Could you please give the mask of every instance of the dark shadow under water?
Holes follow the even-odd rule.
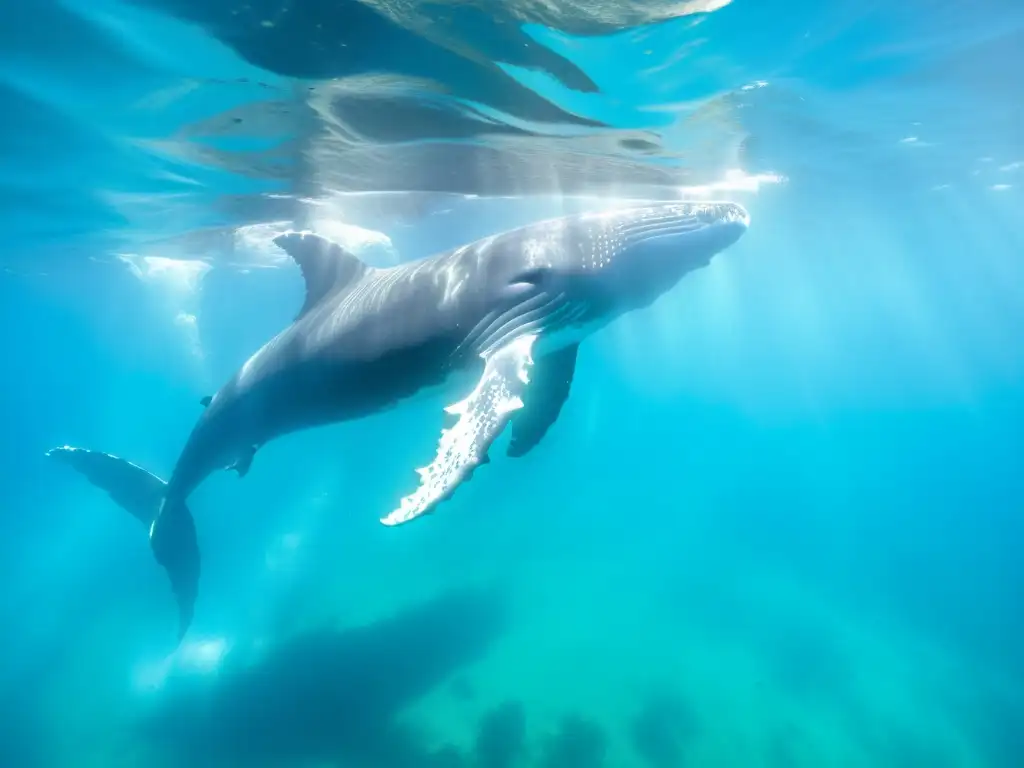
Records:
[[[190,766],[257,765],[303,765],[318,760],[344,760],[346,764],[384,768],[430,765],[440,758],[423,749],[414,731],[398,722],[400,710],[445,681],[462,668],[480,659],[505,629],[508,618],[503,596],[490,590],[467,590],[449,593],[373,624],[342,631],[323,629],[303,634],[275,646],[254,664],[239,664],[228,654],[224,669],[213,683],[171,682],[166,698],[142,723],[142,732],[158,746],[171,750]]]

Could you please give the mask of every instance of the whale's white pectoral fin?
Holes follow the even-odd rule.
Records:
[[[473,391],[467,398],[446,408],[447,412],[458,416],[458,421],[452,428],[442,431],[435,458],[431,464],[419,470],[420,484],[416,491],[402,499],[399,508],[380,520],[383,524],[391,526],[401,524],[432,511],[435,506],[449,497],[461,483],[468,479],[479,464],[487,462],[487,450],[507,425],[513,413],[523,406],[522,395],[529,382],[528,371],[533,362],[531,352],[537,335],[523,335],[488,356],[482,377]]]

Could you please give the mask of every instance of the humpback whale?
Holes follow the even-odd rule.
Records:
[[[744,235],[750,218],[742,206],[728,202],[672,202],[557,218],[517,228],[421,260],[387,268],[373,268],[335,244],[313,233],[290,231],[273,241],[297,263],[305,282],[305,300],[294,322],[253,354],[215,395],[202,400],[203,409],[167,482],[129,461],[109,454],[64,445],[47,453],[66,462],[148,527],[152,551],[169,576],[179,609],[179,642],[192,622],[201,565],[193,518],[185,502],[194,489],[216,469],[233,469],[245,477],[259,448],[272,439],[301,429],[359,418],[389,408],[422,391],[468,378],[472,387],[453,393],[457,400],[445,409],[455,422],[441,431],[433,460],[419,470],[419,483],[381,522],[397,526],[432,511],[488,460],[488,448],[511,423],[507,454],[521,457],[539,443],[557,418],[569,394],[581,340],[622,314],[646,306]]]

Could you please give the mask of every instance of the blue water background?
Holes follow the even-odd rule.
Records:
[[[650,163],[692,163],[697,187],[739,167],[759,188],[710,190],[746,204],[753,222],[745,238],[648,310],[626,317],[584,345],[572,395],[551,435],[524,460],[495,460],[427,521],[390,530],[379,524],[431,456],[445,399],[279,440],[259,450],[250,475],[216,474],[194,496],[204,571],[194,628],[173,654],[174,603],[137,522],[44,452],[65,443],[113,452],[167,477],[206,396],[295,314],[303,290],[297,269],[236,248],[226,257],[181,237],[299,216],[283,204],[311,194],[314,141],[297,133],[303,122],[261,108],[269,91],[302,101],[306,82],[260,69],[199,28],[142,5],[71,1],[6,5],[0,36],[0,282],[4,364],[0,453],[2,626],[0,764],[14,766],[316,765],[421,766],[461,753],[469,766],[491,766],[479,745],[481,720],[504,711],[509,755],[517,750],[516,711],[524,724],[518,765],[589,768],[595,741],[607,766],[1018,766],[1024,764],[1024,571],[1018,550],[1024,537],[1024,203],[1024,8],[1018,2],[796,3],[737,1],[709,14],[589,38],[527,24],[530,38],[576,64],[600,89],[586,94],[528,67],[504,64],[506,73],[565,110],[625,130],[657,134],[663,144]],[[518,224],[596,203],[561,198],[557,169],[539,183],[480,169],[514,198],[462,197],[469,187],[431,196],[413,212],[337,206],[338,217],[387,234],[401,259],[418,258]],[[386,58],[393,71],[456,82],[460,73],[393,40]],[[258,114],[256,136],[190,134],[186,128],[248,106]],[[144,253],[174,260],[206,259],[213,267],[196,280],[140,272]],[[244,158],[246,172],[196,150],[208,145]],[[551,127],[521,145],[554,154]],[[289,152],[261,154],[287,134]]]

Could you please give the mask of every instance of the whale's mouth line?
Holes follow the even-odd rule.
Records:
[[[623,234],[625,247],[629,247],[650,239],[682,235],[703,231],[711,227],[732,224],[739,224],[745,227],[749,226],[750,216],[743,207],[734,203],[702,203],[698,204],[685,204],[656,209],[631,223]]]

